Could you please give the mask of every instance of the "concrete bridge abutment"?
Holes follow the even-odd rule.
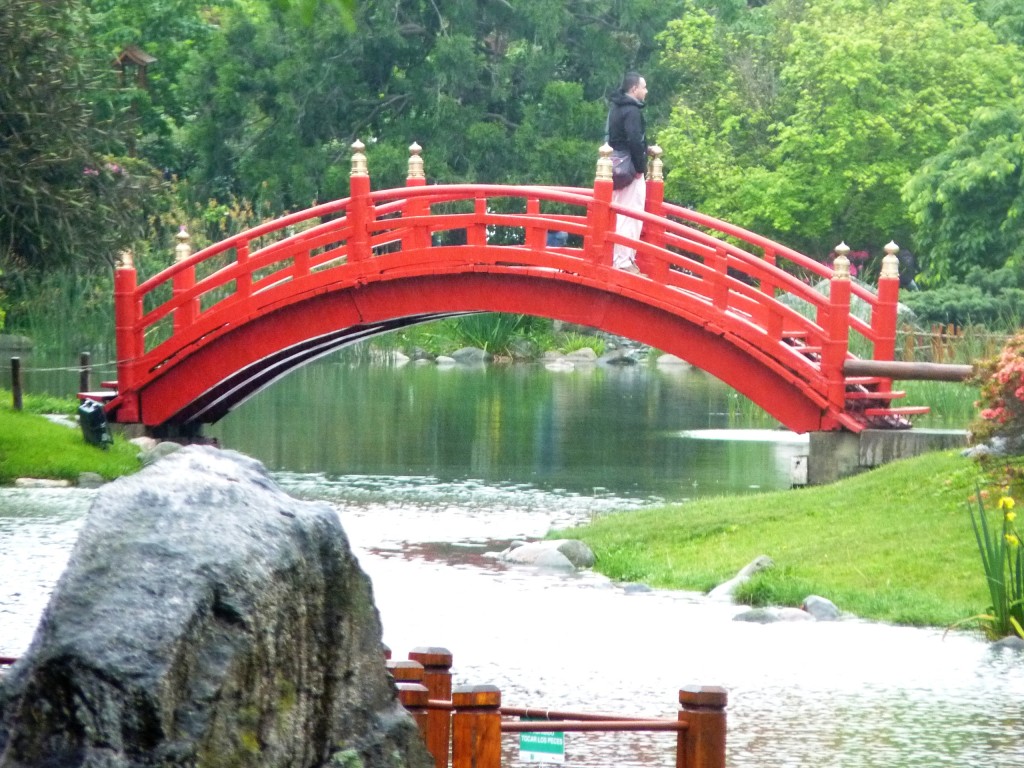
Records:
[[[898,459],[908,458],[932,451],[968,447],[968,433],[964,430],[919,429],[901,430],[886,430],[868,429],[856,434],[849,432],[811,432],[807,460],[806,485],[824,485]]]

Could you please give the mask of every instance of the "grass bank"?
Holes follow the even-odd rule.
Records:
[[[738,600],[756,605],[799,605],[808,594],[825,595],[843,610],[864,618],[913,625],[947,626],[984,610],[990,601],[966,503],[977,487],[998,487],[1008,462],[985,467],[950,450],[893,463],[831,485],[761,494],[713,498],[681,504],[599,516],[586,526],[550,533],[550,537],[576,537],[591,546],[598,560],[595,569],[613,579],[671,589],[706,591],[729,578],[758,555],[768,554],[776,567],[757,576],[738,594]],[[1016,459],[1012,466],[1021,471],[1024,459]],[[999,516],[993,508],[990,520]]]
[[[113,444],[107,451],[86,443],[80,429],[72,429],[49,421],[40,414],[45,412],[74,413],[77,405],[75,401],[43,397],[26,396],[23,411],[13,411],[11,393],[0,389],[0,485],[11,485],[18,477],[76,480],[81,472],[96,472],[108,480],[137,471],[140,467],[137,448],[115,434]]]

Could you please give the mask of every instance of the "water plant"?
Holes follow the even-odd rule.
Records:
[[[1014,634],[1024,639],[1024,549],[1021,545],[1021,539],[1015,525],[1016,516],[1014,498],[1006,493],[1000,496],[997,503],[1002,519],[1001,525],[990,526],[984,504],[984,497],[980,489],[974,497],[976,508],[969,503],[968,507],[992,603],[987,612],[971,617],[965,621],[977,620],[990,638],[995,639]]]

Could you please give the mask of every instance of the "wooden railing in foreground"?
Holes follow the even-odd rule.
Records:
[[[502,734],[529,732],[637,732],[664,731],[675,733],[675,768],[725,768],[727,690],[715,686],[693,686],[681,688],[678,693],[679,709],[677,718],[637,718],[624,716],[551,710],[542,708],[501,706],[501,691],[493,685],[464,685],[452,688],[451,667],[452,655],[446,648],[422,647],[413,650],[408,661],[387,660],[387,665],[396,682],[400,700],[417,723],[437,768],[501,768]]]

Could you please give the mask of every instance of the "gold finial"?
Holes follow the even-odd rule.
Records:
[[[420,154],[422,147],[415,142],[409,146],[410,157],[408,163],[408,178],[425,178],[424,167],[424,162]]]
[[[188,259],[191,255],[190,236],[186,229],[185,225],[180,225],[179,231],[176,236],[178,243],[175,248],[175,262],[180,262]]]
[[[612,169],[611,156],[613,149],[608,143],[604,143],[599,150],[599,158],[597,162],[596,173],[596,180],[612,180]]]
[[[134,257],[132,249],[125,249],[119,252],[116,267],[118,269],[134,269]]]
[[[899,278],[899,261],[897,255],[899,247],[892,239],[884,248],[886,255],[883,257],[880,278]]]
[[[850,249],[843,241],[833,249],[837,256],[833,263],[833,279],[841,279],[850,280],[850,263],[848,257]]]
[[[663,154],[662,148],[657,145],[653,145],[648,148],[648,152],[651,156],[651,161],[648,165],[648,178],[653,181],[664,181],[663,170],[663,162],[661,158]]]
[[[368,175],[367,158],[363,151],[366,146],[358,139],[350,145],[353,150],[351,161],[351,176],[364,176]]]

